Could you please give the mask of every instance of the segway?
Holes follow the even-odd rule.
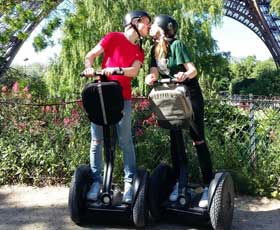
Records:
[[[173,168],[166,164],[161,164],[153,170],[150,178],[149,193],[148,197],[150,213],[155,220],[160,220],[164,215],[173,214],[183,216],[187,219],[191,220],[195,216],[203,219],[205,224],[211,224],[213,229],[230,229],[233,217],[234,203],[234,187],[232,178],[229,172],[220,172],[216,173],[209,186],[208,195],[208,208],[202,208],[198,206],[199,202],[203,193],[202,185],[196,184],[192,184],[187,181],[187,165],[180,164],[179,174],[179,178],[176,178],[174,170],[174,161],[172,161]],[[151,105],[151,109],[155,112],[158,123],[160,127],[168,129],[183,129],[191,126],[192,110],[190,99],[186,94],[187,90],[183,84],[177,83],[175,79],[162,79],[154,83],[154,87],[149,95]],[[175,152],[172,152],[172,159],[177,156],[180,160],[180,154],[186,154],[183,137],[182,135],[174,136],[177,146]],[[179,184],[178,195],[178,199],[173,202],[168,200],[177,179]]]
[[[133,180],[133,198],[131,204],[122,204],[122,193],[118,186],[112,183],[112,178],[114,169],[115,147],[114,125],[121,120],[124,104],[121,87],[117,81],[108,81],[106,77],[100,71],[96,71],[94,76],[99,76],[100,80],[86,85],[83,90],[82,95],[83,105],[90,121],[96,124],[103,126],[104,150],[104,160],[103,183],[101,193],[96,201],[87,200],[86,195],[89,190],[92,183],[91,170],[89,165],[80,165],[76,170],[73,176],[69,193],[69,199],[68,204],[71,218],[76,224],[81,225],[90,217],[91,222],[95,220],[99,223],[103,221],[108,221],[108,218],[121,215],[133,222],[136,227],[144,227],[146,223],[148,215],[147,198],[148,179],[149,179],[147,171],[143,169],[138,169]],[[121,74],[115,71],[114,75]]]

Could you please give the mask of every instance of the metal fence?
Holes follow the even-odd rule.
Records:
[[[223,146],[231,140],[231,144],[241,144],[242,146],[240,154],[253,165],[259,152],[264,153],[267,149],[267,145],[272,143],[277,144],[279,141],[280,126],[278,122],[280,118],[280,97],[270,97],[247,95],[249,96],[239,95],[231,96],[205,100],[205,119],[206,135],[208,140],[218,139],[211,144],[214,145],[218,143],[219,147]],[[85,117],[79,99],[67,102],[63,101],[52,100],[52,102],[38,102],[26,98],[22,95],[15,99],[9,98],[3,98],[3,92],[0,101],[0,120],[2,129],[8,125],[14,125],[21,129],[24,127],[24,122],[34,120],[43,124],[51,122],[70,127],[72,122],[78,122],[78,118]],[[147,99],[143,97],[134,98],[134,104],[138,104]],[[146,111],[149,115],[149,109],[147,106]]]
[[[280,125],[279,121],[280,117],[280,96],[266,96],[244,95],[231,95],[233,96],[221,97],[215,100],[206,100],[206,112],[208,109],[208,114],[206,114],[206,128],[209,129],[210,134],[214,124],[208,121],[208,117],[214,116],[213,118],[217,120],[222,119],[227,110],[231,107],[235,109],[235,112],[230,113],[232,117],[224,117],[224,126],[220,129],[224,131],[222,135],[230,134],[232,139],[236,145],[240,144],[246,146],[240,154],[254,167],[256,166],[256,161],[258,156],[263,155],[270,154],[270,150],[275,152],[280,154],[279,146],[280,140]],[[224,108],[222,106],[216,107],[221,109],[210,115],[209,107],[214,101],[220,104],[230,105]],[[211,140],[211,133],[207,138]],[[227,125],[231,125],[230,127],[226,127]]]

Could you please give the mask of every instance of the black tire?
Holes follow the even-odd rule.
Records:
[[[138,170],[137,173],[141,179],[141,182],[137,191],[134,204],[132,208],[132,216],[134,224],[137,228],[142,228],[146,225],[148,217],[148,209],[147,198],[148,192],[149,178],[148,174],[146,170]]]
[[[174,184],[175,178],[173,174],[173,171],[171,167],[165,164],[161,164],[156,168],[154,169],[150,179],[149,192],[148,197],[149,207],[150,213],[154,220],[156,221],[160,220],[160,219],[164,213],[165,209],[161,207],[161,205],[164,201],[168,199],[169,193],[170,193],[172,189],[172,185]]]
[[[72,178],[71,184],[69,192],[68,203],[68,204],[71,220],[77,224],[81,224],[85,216],[86,208],[86,195],[88,190],[91,183],[90,178],[90,167],[87,165],[80,165],[76,170]]]
[[[230,174],[226,172],[223,174],[219,184],[217,186],[215,193],[213,194],[213,198],[209,212],[211,224],[214,230],[229,230],[231,227],[233,215],[234,207],[234,187],[232,178]]]

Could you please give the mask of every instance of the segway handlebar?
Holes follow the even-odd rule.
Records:
[[[177,83],[181,83],[179,82],[178,82],[176,78],[162,78],[164,79],[159,79],[154,82],[154,84],[163,84],[168,83],[166,84]]]
[[[92,75],[88,76],[86,76],[83,72],[81,73],[80,74],[81,77],[94,77],[98,76],[103,77],[107,75],[103,74],[102,70],[96,70]],[[118,69],[120,70],[116,70],[111,74],[116,75],[124,75],[124,73],[122,69]]]

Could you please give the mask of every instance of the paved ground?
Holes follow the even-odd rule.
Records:
[[[112,225],[109,221],[104,225],[92,225],[80,227],[74,224],[69,217],[67,205],[68,193],[69,189],[66,187],[50,187],[38,188],[16,185],[18,186],[4,186],[0,187],[0,230],[51,230],[94,229],[119,230],[124,229],[135,229],[131,226],[119,225]],[[258,199],[246,196],[236,198],[236,204],[233,223],[232,230],[276,230],[280,229],[280,200],[270,200],[266,198]],[[150,222],[146,229],[155,230],[163,229],[184,230],[203,230],[207,228],[193,225],[191,226],[181,223],[173,223],[169,220],[161,223],[154,223]]]

